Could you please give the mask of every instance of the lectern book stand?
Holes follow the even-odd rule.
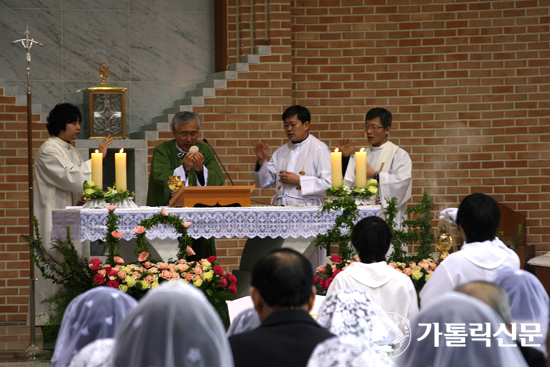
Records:
[[[205,186],[201,187],[193,186],[187,187],[185,186],[180,188],[169,201],[169,207],[193,207],[198,204],[202,206],[234,206],[251,207],[251,192],[255,189],[255,185],[249,186]]]

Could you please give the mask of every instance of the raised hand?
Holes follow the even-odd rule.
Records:
[[[255,144],[254,142],[254,148],[257,158],[259,166],[260,165],[261,165],[267,160],[269,153],[269,146],[268,144],[264,144],[260,142],[256,142]]]
[[[194,167],[196,172],[201,172],[203,169],[204,160],[204,156],[199,152],[195,152],[193,158],[193,167]]]
[[[356,139],[352,142],[354,143],[350,143],[350,139],[340,139],[337,145],[338,149],[342,152],[342,156],[344,157],[348,157],[355,152]]]
[[[98,151],[103,154],[103,159],[105,158],[107,154],[107,147],[113,143],[113,137],[112,139],[110,134],[108,137],[101,142],[98,148]]]

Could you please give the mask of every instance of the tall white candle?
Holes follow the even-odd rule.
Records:
[[[92,173],[91,171],[92,180],[97,186],[99,189],[103,189],[102,185],[103,181],[103,154],[101,153],[97,150],[94,151],[96,152],[91,154],[92,166]]]
[[[331,159],[332,181],[332,186],[335,187],[342,185],[343,178],[342,177],[342,153],[338,151],[338,147],[337,149],[336,147],[335,152],[331,152]]]
[[[360,152],[355,153],[356,167],[356,187],[361,187],[366,186],[367,182],[367,154],[362,147]]]
[[[118,192],[127,191],[127,176],[126,157],[126,153],[123,152],[123,148],[121,148],[120,152],[115,154],[115,177],[116,189]]]

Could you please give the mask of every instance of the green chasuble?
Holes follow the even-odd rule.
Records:
[[[175,139],[161,144],[154,149],[149,180],[147,199],[147,206],[167,206],[169,202],[171,191],[167,184],[169,177],[173,175],[174,170],[183,164],[183,157],[178,157],[179,151],[176,147]],[[213,152],[209,146],[198,141],[195,145],[199,148],[199,152],[204,156],[204,165],[208,171],[207,186],[223,186],[225,178]],[[188,257],[188,260],[192,260],[204,258],[215,255],[215,243],[213,238],[209,239],[202,238],[193,241],[193,249],[197,255],[192,257]],[[196,172],[193,167],[188,173],[190,186],[196,186]]]

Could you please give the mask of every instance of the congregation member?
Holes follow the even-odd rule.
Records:
[[[50,243],[52,228],[52,219],[51,210],[56,209],[64,209],[68,206],[82,205],[81,201],[84,181],[91,180],[91,159],[84,161],[81,156],[72,145],[71,142],[77,139],[81,130],[82,115],[78,107],[68,103],[62,103],[56,105],[48,114],[46,127],[50,136],[39,148],[34,160],[34,177],[33,198],[34,216],[38,218],[40,234],[46,249],[50,249]],[[47,310],[41,302],[54,293],[54,287],[51,281],[39,276],[36,288],[36,298],[35,302],[37,313],[43,313]],[[105,159],[108,146],[113,142],[110,136],[100,143],[98,149]],[[41,273],[35,266],[35,274]],[[40,324],[44,320],[38,319],[36,323]]]
[[[493,309],[500,318],[502,323],[513,336],[517,346],[529,367],[546,367],[546,358],[543,352],[535,346],[535,343],[540,348],[544,345],[545,339],[540,337],[536,332],[530,333],[529,338],[525,338],[526,332],[534,330],[534,327],[529,327],[525,329],[522,326],[522,322],[517,322],[512,319],[510,308],[510,300],[506,291],[496,284],[484,281],[475,281],[462,285],[455,290],[473,297],[483,302]],[[532,346],[522,345],[521,340],[522,339]],[[548,307],[545,313],[548,317]],[[531,322],[529,319],[523,322]],[[514,271],[514,269],[506,268]]]
[[[172,367],[233,367],[233,360],[230,348],[221,319],[202,291],[193,286],[177,280],[163,283],[158,287],[150,290],[142,299],[134,310],[130,313],[117,329],[111,367],[149,367],[153,366]]]
[[[336,275],[328,289],[327,296],[340,289],[360,289],[369,293],[378,304],[387,312],[393,312],[412,322],[418,311],[418,299],[414,285],[408,276],[387,265],[386,257],[392,238],[392,233],[387,223],[379,217],[372,216],[363,219],[355,225],[351,235],[351,242],[361,262],[353,262],[345,269]]]
[[[487,305],[479,300],[465,294],[454,292],[448,292],[437,296],[435,300],[422,310],[414,321],[411,328],[411,343],[404,353],[397,358],[398,366],[403,367],[429,366],[440,367],[479,366],[490,367],[528,367],[519,349],[505,331],[500,328],[502,321],[498,315]],[[448,327],[452,325],[464,325],[463,332],[459,332],[455,327],[455,332],[450,332]],[[478,324],[485,329],[477,331],[477,335],[472,335],[471,328]],[[511,345],[511,347],[505,347],[500,345]]]
[[[500,210],[495,200],[489,196],[481,193],[470,194],[463,199],[459,206],[455,221],[464,243],[460,251],[450,254],[435,270],[430,279],[425,285],[420,293],[422,309],[446,292],[451,291],[462,284],[477,280],[493,281],[499,270],[507,266],[518,269],[520,263],[518,255],[495,236],[500,220]]]
[[[407,152],[390,141],[389,137],[392,121],[392,113],[384,108],[373,108],[366,113],[364,126],[369,145],[366,150],[367,154],[367,179],[378,176],[379,197],[382,208],[385,209],[389,200],[393,197],[397,198],[397,206],[398,212],[395,219],[396,228],[401,228],[408,202],[411,197],[412,183],[412,162]],[[355,187],[356,177],[356,163],[354,154],[356,141],[352,142],[348,139],[344,139],[339,142],[338,148],[342,151],[342,168],[344,175],[344,182],[351,188]]]
[[[208,145],[197,141],[199,136],[201,124],[200,115],[187,111],[176,113],[172,120],[172,134],[174,139],[159,145],[154,149],[152,160],[147,197],[147,206],[167,206],[171,197],[171,191],[168,185],[169,176],[179,176],[186,186],[222,186],[225,181],[225,177],[217,161],[214,153]],[[193,241],[192,248],[196,255],[188,257],[189,261],[198,260],[216,255],[214,238],[207,239],[201,238]],[[198,147],[198,152],[190,151],[193,146]]]
[[[284,130],[290,142],[277,149],[269,160],[269,145],[259,142],[255,143],[254,148],[257,159],[254,174],[255,181],[261,188],[268,188],[275,184],[276,192],[274,197],[276,205],[293,206],[291,205],[323,206],[323,197],[327,189],[331,187],[331,168],[330,151],[328,146],[310,133],[311,115],[308,109],[302,106],[294,105],[285,110],[282,116]]]
[[[285,248],[274,250],[259,260],[253,267],[250,292],[254,307],[260,318],[261,325],[253,331],[234,335],[229,338],[236,367],[258,366],[267,367],[277,367],[282,366],[293,367],[306,366],[309,358],[316,345],[334,335],[320,326],[309,314],[313,306],[316,292],[313,283],[313,269],[309,261],[302,255],[291,249]]]
[[[503,267],[497,274],[494,283],[500,286],[508,295],[512,320],[517,323],[533,323],[539,325],[540,332],[540,336],[534,338],[534,344],[540,344],[540,347],[533,347],[542,353],[547,360],[548,356],[547,347],[548,330],[550,319],[550,303],[548,294],[539,279],[534,275],[524,270],[507,267]]]
[[[93,353],[98,349],[110,348],[112,339],[118,326],[128,313],[137,306],[137,300],[119,290],[103,286],[99,286],[80,295],[71,301],[64,314],[51,363],[52,367],[85,367],[90,355],[94,355],[94,362],[98,366],[102,365],[101,361],[107,361],[108,353]],[[94,343],[101,341],[98,345]]]

